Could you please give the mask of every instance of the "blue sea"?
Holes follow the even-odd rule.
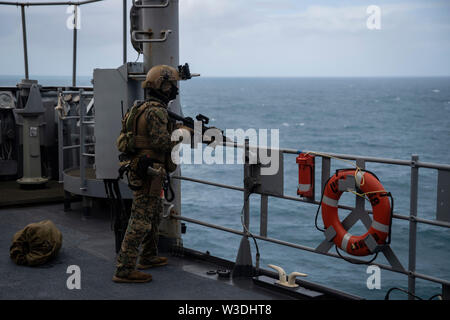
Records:
[[[201,113],[210,117],[210,125],[223,129],[278,129],[282,148],[410,160],[412,154],[418,154],[420,161],[450,164],[450,78],[195,78],[181,84],[181,102],[184,114],[191,116]],[[305,279],[370,299],[382,299],[390,287],[408,288],[408,278],[402,274],[381,270],[381,289],[368,290],[366,282],[369,276],[366,265],[356,265],[334,258],[257,240],[261,258],[260,267],[268,269],[267,264],[280,265],[288,273],[295,271],[309,274]],[[183,181],[182,186],[182,215],[242,231],[241,218],[243,196],[241,192]],[[325,237],[315,228],[314,219],[317,207],[310,204],[269,197],[268,237],[316,248]],[[450,281],[450,229],[418,224],[417,235],[417,272]],[[240,236],[189,223],[183,239],[185,246],[230,260],[235,260],[240,241]],[[395,214],[409,215],[410,167],[368,163],[366,168],[378,176],[386,190],[391,192],[395,200]],[[243,166],[238,164],[220,165],[192,165],[184,164],[181,169],[184,176],[237,186],[243,186]],[[432,220],[436,218],[437,170],[420,169],[418,217]],[[408,268],[409,221],[393,219],[391,247],[405,268]],[[298,170],[294,155],[284,155],[284,194],[295,197],[298,180]],[[250,232],[259,234],[260,195],[251,195],[250,200]],[[440,284],[416,279],[416,294],[424,299],[441,292]],[[70,84],[70,79],[43,77],[40,82],[46,84]],[[355,196],[345,192],[341,199],[344,204],[353,205]],[[346,162],[332,160],[332,170],[352,166]],[[363,234],[365,230],[360,222],[351,229],[351,234]],[[320,186],[321,162],[316,162],[316,186]],[[0,85],[15,84],[18,78],[1,78]],[[395,299],[406,299],[406,294],[392,292],[391,297]],[[89,77],[79,79],[79,85],[90,85]],[[389,264],[381,253],[375,262]],[[254,243],[250,238],[253,260],[256,254]],[[320,187],[316,187],[316,199],[320,199]],[[338,213],[343,220],[347,211],[343,211]]]

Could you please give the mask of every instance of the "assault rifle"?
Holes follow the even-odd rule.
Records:
[[[184,126],[190,129],[194,132],[195,128],[195,120],[190,117],[183,117],[169,110],[167,110],[169,118],[169,121],[175,122],[177,121],[182,122]],[[228,138],[223,134],[223,130],[214,127],[210,127],[206,126],[209,122],[209,118],[201,114],[196,115],[196,120],[202,122],[202,138],[205,132],[210,129],[216,129],[220,131],[222,135],[223,139],[220,143],[235,142]],[[143,100],[136,100],[135,105],[139,106],[146,102]],[[214,137],[211,137],[212,141],[206,141],[202,139],[202,142],[208,144],[215,142]]]
[[[195,120],[190,117],[183,117],[171,111],[167,110],[169,118],[169,120],[174,121],[174,122],[178,121],[182,122],[185,127],[192,129],[192,133],[194,131],[195,125]],[[209,122],[209,118],[201,114],[196,115],[196,120],[201,122],[202,124],[202,138],[204,134],[207,130],[212,129],[216,129],[220,131],[222,135],[223,139],[224,140],[220,142],[231,142],[233,141],[229,139],[223,134],[223,130],[214,127],[210,127],[206,126]],[[209,141],[205,141],[204,140],[201,142],[209,144],[215,140]]]

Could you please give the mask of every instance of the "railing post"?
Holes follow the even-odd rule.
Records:
[[[261,197],[260,216],[260,236],[265,237],[267,237],[267,233],[268,215],[268,196],[262,193]]]
[[[249,200],[250,192],[249,188],[248,181],[251,177],[250,167],[249,162],[249,139],[245,139],[244,160],[244,189],[245,187],[244,196],[244,207],[243,211],[244,219],[244,230],[243,230],[246,235],[248,235],[249,226],[250,222],[249,215]]]
[[[83,193],[87,190],[86,167],[86,154],[85,131],[85,127],[86,107],[84,101],[84,93],[83,89],[79,89],[80,98],[79,102],[80,118],[79,122],[80,132],[80,189]],[[92,200],[89,196],[82,195],[82,202],[83,218],[88,218],[90,215],[90,209],[92,206]]]
[[[86,190],[85,161],[85,155],[84,157],[85,149],[85,128],[84,124],[85,118],[85,111],[84,104],[83,89],[79,90],[80,97],[79,104],[80,116],[79,123],[79,127],[80,135],[79,133],[80,145],[79,160],[80,166],[79,164],[80,170],[80,190],[84,191]]]
[[[63,126],[64,109],[61,111],[57,112],[58,116],[58,165],[59,183],[63,183],[64,157],[64,151],[63,147],[64,147]],[[62,91],[60,87],[58,90],[58,99],[62,100]]]
[[[416,163],[419,159],[418,155],[412,155],[411,160],[411,171],[410,206],[410,212],[409,235],[409,247],[408,286],[408,290],[411,294],[415,295],[415,277],[413,274],[416,269],[416,250],[417,222],[415,218],[417,217],[418,193],[418,177],[419,179],[418,171],[419,169],[416,165]],[[408,295],[408,300],[414,300],[414,297],[412,295]]]
[[[27,45],[27,41],[26,26],[25,11],[24,4],[22,4],[21,7],[22,30],[23,34],[23,40],[24,58],[25,78],[27,80],[29,79],[28,60]]]
[[[253,276],[253,266],[250,247],[249,238],[248,240],[249,232],[249,201],[250,191],[249,180],[251,176],[249,160],[249,139],[245,139],[244,162],[244,192],[243,217],[243,236],[241,240],[235,264],[232,275],[234,277],[249,277]]]
[[[77,54],[77,38],[78,18],[78,6],[74,4],[74,11],[73,38],[73,61],[72,80],[72,87],[76,87],[76,74]]]
[[[328,157],[326,157],[322,156],[322,167],[321,186],[321,192],[322,192],[330,176],[331,164],[331,159]]]

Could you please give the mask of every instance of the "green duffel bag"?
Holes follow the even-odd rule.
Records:
[[[10,249],[10,257],[16,264],[20,265],[35,266],[43,264],[55,257],[58,253],[62,244],[62,234],[50,220],[47,220],[29,224],[23,229],[19,231],[14,235]]]

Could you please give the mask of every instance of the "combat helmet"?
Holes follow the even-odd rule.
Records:
[[[181,80],[180,76],[177,70],[171,66],[165,65],[158,65],[151,68],[147,73],[146,80],[142,82],[142,88],[148,88],[161,91],[165,93],[171,90],[172,85],[177,85],[176,81]]]
[[[171,100],[175,99],[178,94],[178,88],[177,81],[182,80],[186,80],[190,79],[194,76],[199,76],[199,74],[191,74],[190,71],[189,65],[187,64],[178,66],[178,70],[170,66],[166,65],[158,65],[151,68],[148,72],[145,81],[142,82],[142,88],[149,90],[150,94],[161,98],[167,102]]]

